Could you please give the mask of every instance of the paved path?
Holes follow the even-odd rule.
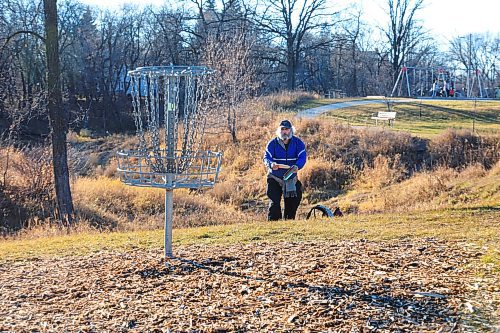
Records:
[[[296,118],[314,118],[326,112],[338,109],[361,105],[379,103],[386,103],[387,101],[383,99],[375,99],[371,100],[362,100],[343,102],[336,103],[322,106],[309,109],[303,110],[297,113]],[[409,99],[399,100],[397,99],[389,101],[392,103],[410,102],[419,101],[416,99]]]
[[[338,109],[361,105],[379,103],[385,103],[388,101],[384,99],[373,99],[369,100],[360,100],[354,101],[342,102],[331,104],[309,109],[303,110],[297,113],[295,117],[300,118],[314,118],[326,112]],[[397,103],[418,102],[424,100],[424,99],[395,99],[393,100],[388,100],[392,103]],[[443,99],[435,99],[436,101],[451,100],[458,100],[456,99]],[[481,101],[493,101],[495,100],[489,99],[481,99]],[[432,99],[425,99],[426,100],[434,100]]]

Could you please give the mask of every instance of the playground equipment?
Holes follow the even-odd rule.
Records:
[[[165,188],[165,258],[172,257],[173,190],[180,188],[198,189],[214,186],[220,170],[222,153],[200,150],[204,132],[207,109],[203,104],[207,85],[207,78],[214,72],[206,67],[168,66],[158,66],[154,67],[140,67],[127,73],[131,79],[131,93],[135,122],[139,144],[136,150],[125,150],[117,152],[119,177],[126,185],[145,187]]]
[[[478,70],[472,71],[454,68],[448,68],[440,67],[436,68],[416,67],[411,67],[403,66],[400,71],[391,93],[391,97],[438,97],[484,98],[487,97],[483,85],[481,72]]]

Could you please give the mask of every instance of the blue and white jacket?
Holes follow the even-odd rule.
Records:
[[[271,165],[272,162],[280,164],[285,164],[291,166],[296,165],[299,170],[303,168],[306,162],[307,158],[306,150],[304,142],[296,136],[292,136],[289,142],[287,150],[285,149],[285,145],[283,141],[277,137],[271,140],[267,145],[263,161],[266,166],[269,170],[269,173],[277,177],[282,179],[287,170],[285,169],[272,170]],[[295,173],[292,178],[296,177]]]

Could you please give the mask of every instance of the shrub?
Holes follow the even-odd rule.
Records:
[[[46,147],[41,146],[39,147],[26,147],[22,149],[17,149],[10,147],[4,149],[0,155],[0,161],[2,181],[0,188],[0,212],[5,217],[0,220],[0,227],[5,233],[9,230],[16,230],[24,226],[28,225],[33,221],[43,221],[53,216],[54,207],[53,180],[52,167],[50,150]]]
[[[400,160],[400,155],[396,155],[393,159],[385,156],[379,155],[374,160],[372,168],[367,165],[359,174],[359,176],[356,180],[355,188],[356,187],[363,189],[379,189],[398,182],[403,179],[406,171]]]
[[[499,159],[500,139],[500,135],[485,137],[477,135],[469,131],[449,129],[432,139],[429,145],[430,152],[433,163],[439,166],[444,166],[454,168],[462,168],[472,164],[479,163],[489,170]]]
[[[313,159],[315,158],[309,160],[304,168],[300,172],[300,179],[306,189],[308,188],[318,190],[342,190],[352,175],[352,170],[346,165],[339,161],[332,162],[321,159]]]

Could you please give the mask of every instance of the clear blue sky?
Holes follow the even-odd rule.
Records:
[[[445,42],[452,39],[453,36],[462,36],[470,33],[485,32],[500,33],[500,0],[427,0],[424,7],[420,12],[419,16],[422,20],[425,28],[431,31],[438,41]],[[380,25],[387,21],[387,15],[384,13],[387,0],[330,0],[332,5],[339,8],[354,4],[362,7],[364,13],[363,18],[367,23],[375,26]],[[79,0],[83,3],[98,6],[105,8],[117,9],[124,3],[148,4],[159,5],[163,4],[164,0]]]

